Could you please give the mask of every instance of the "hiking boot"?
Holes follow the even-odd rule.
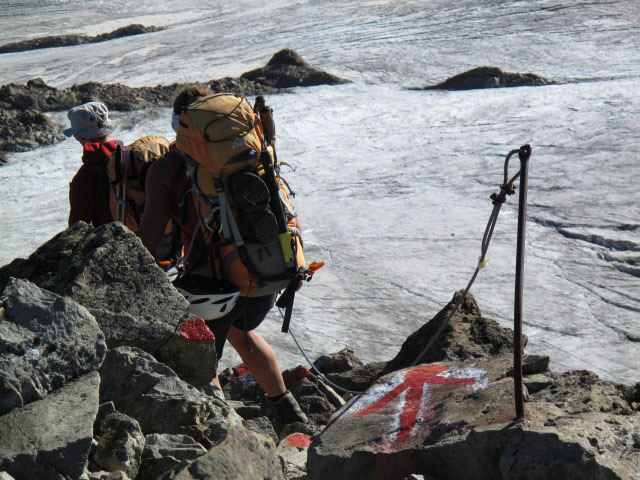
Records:
[[[273,426],[278,434],[283,429],[285,425],[297,422],[307,424],[309,421],[307,417],[300,407],[297,401],[288,389],[283,396],[274,402],[267,396],[265,396],[267,404],[273,415],[274,419]]]

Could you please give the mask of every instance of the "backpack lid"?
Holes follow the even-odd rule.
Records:
[[[177,132],[176,143],[177,149],[215,174],[221,174],[223,179],[238,170],[246,167],[248,163],[258,165],[259,161],[258,153],[262,151],[264,144],[263,130],[259,119],[245,98],[231,93],[219,93],[196,99],[193,103],[189,104],[180,118],[180,127]]]
[[[125,175],[128,188],[138,191],[143,192],[147,172],[152,162],[161,157],[169,151],[170,143],[167,139],[161,136],[147,136],[139,139],[122,149],[122,162],[118,162],[117,153],[110,157],[107,164],[107,172],[111,183],[120,183]]]
[[[246,100],[239,95],[227,93],[221,93],[202,97],[189,105],[186,113],[200,132],[205,141],[212,143],[228,141],[243,137],[255,128],[255,114]]]

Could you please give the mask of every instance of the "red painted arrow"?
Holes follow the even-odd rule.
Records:
[[[354,416],[365,416],[379,411],[406,390],[407,392],[404,405],[400,414],[400,430],[397,437],[397,441],[400,442],[409,438],[417,421],[417,416],[422,404],[422,398],[424,390],[424,384],[439,385],[469,385],[475,383],[475,378],[461,378],[443,377],[438,375],[449,368],[441,365],[420,365],[412,369],[405,374],[405,380],[388,393],[382,398]]]

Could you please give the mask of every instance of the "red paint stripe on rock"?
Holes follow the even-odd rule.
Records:
[[[287,386],[291,386],[293,385],[302,379],[313,375],[311,371],[303,366],[301,365],[292,370],[287,379]]]
[[[311,438],[309,435],[302,433],[295,433],[287,436],[287,444],[292,447],[301,448],[307,448],[312,444]]]
[[[236,375],[239,376],[243,376],[249,374],[250,372],[245,363],[241,363],[241,364],[236,365],[233,369]]]
[[[182,325],[180,328],[180,337],[193,341],[215,341],[215,337],[204,321],[204,320],[196,316]]]

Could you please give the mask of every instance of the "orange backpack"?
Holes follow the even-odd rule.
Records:
[[[138,229],[144,211],[146,195],[145,184],[147,173],[153,162],[168,152],[170,148],[170,142],[162,136],[145,136],[126,146],[119,145],[115,153],[107,161],[106,168],[110,190],[110,207],[113,219],[127,226],[132,231]],[[172,235],[174,231],[174,224],[170,220],[165,230],[165,235],[159,248],[153,253],[158,260],[164,260],[170,255]]]
[[[274,160],[274,149],[265,142],[263,124],[244,97],[227,93],[220,93],[199,98],[188,106],[181,116],[176,141],[176,151],[184,157],[191,182],[193,197],[198,218],[198,228],[208,250],[213,269],[217,278],[233,283],[243,296],[264,296],[286,288],[306,270],[300,228],[291,200],[291,193],[280,177],[278,164]]]

